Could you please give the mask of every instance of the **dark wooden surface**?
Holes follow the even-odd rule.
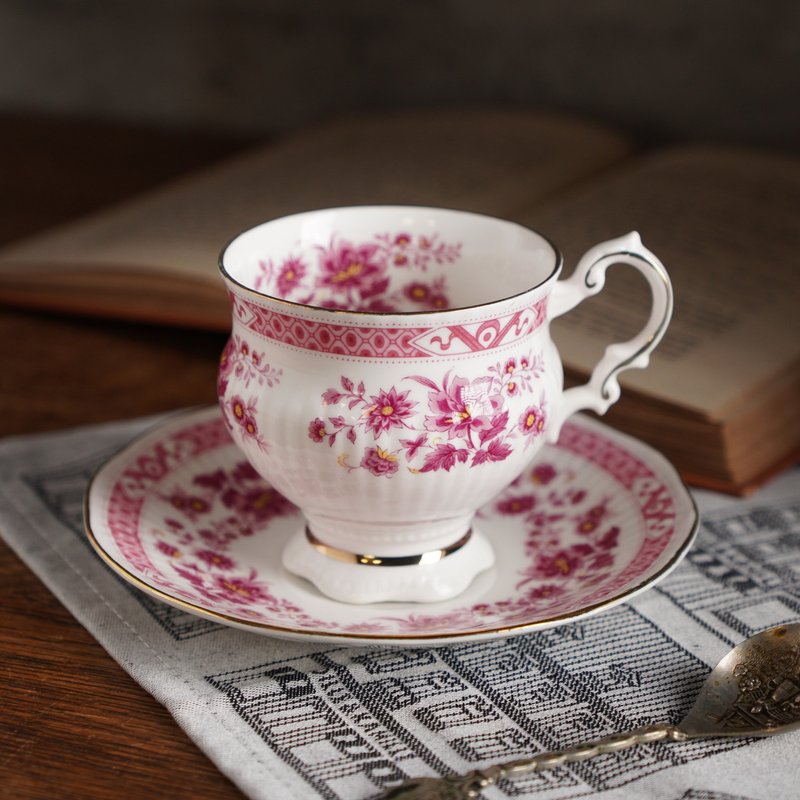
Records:
[[[242,798],[241,794],[207,759],[175,724],[168,712],[126,674],[10,550],[0,543],[0,798]],[[129,417],[214,401],[214,376],[224,337],[218,335],[0,309],[0,436],[35,432]],[[0,116],[0,244],[102,206],[250,144],[220,137],[87,122]]]

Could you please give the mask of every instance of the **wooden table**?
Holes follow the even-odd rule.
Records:
[[[166,710],[133,681],[0,540],[0,798],[242,798],[241,794],[183,734]],[[225,337],[218,335],[0,309],[0,435],[23,434],[129,417],[214,401],[215,368]],[[100,207],[249,144],[245,140],[192,133],[175,133],[96,123],[0,116],[0,244]]]

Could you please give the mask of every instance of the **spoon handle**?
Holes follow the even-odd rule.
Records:
[[[440,778],[430,778],[412,779],[392,789],[382,797],[386,800],[466,800],[477,797],[480,791],[504,778],[522,774],[556,768],[566,763],[588,759],[604,753],[616,752],[639,744],[652,743],[665,740],[674,741],[684,741],[688,736],[676,726],[665,724],[658,724],[639,728],[629,732],[613,735],[557,751],[545,752],[529,758],[512,761],[473,771],[463,776],[447,776]]]

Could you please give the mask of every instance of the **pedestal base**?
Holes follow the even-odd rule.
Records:
[[[362,604],[389,601],[416,602],[436,602],[452,598],[463,592],[477,575],[494,565],[494,552],[487,539],[475,528],[464,544],[433,563],[404,564],[402,559],[391,557],[382,560],[379,555],[362,556],[360,560],[353,556],[350,563],[334,555],[325,553],[325,548],[312,543],[303,527],[291,537],[283,551],[283,565],[289,571],[310,581],[325,595],[340,602]]]

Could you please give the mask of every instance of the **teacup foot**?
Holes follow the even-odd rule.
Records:
[[[318,542],[303,527],[290,538],[283,552],[283,565],[290,572],[310,581],[325,595],[340,602],[362,604],[392,601],[403,602],[437,602],[452,598],[465,591],[477,575],[493,566],[495,558],[493,550],[487,539],[475,528],[436,559],[426,559],[427,555],[383,558],[378,555],[356,554],[343,554]]]

